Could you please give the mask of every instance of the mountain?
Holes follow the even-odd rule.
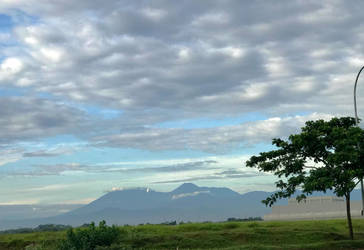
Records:
[[[262,216],[266,213],[269,213],[271,209],[264,206],[260,201],[270,194],[264,191],[258,195],[249,196],[249,193],[242,195],[227,188],[205,187],[201,187],[191,183],[185,183],[170,192],[157,192],[148,188],[141,188],[113,191],[88,204],[61,215],[46,218],[28,219],[23,219],[20,221],[0,219],[0,228],[34,227],[40,224],[67,224],[75,226],[94,221],[106,220],[109,224],[121,224],[160,223],[168,221],[221,221],[231,217],[241,218]]]
[[[248,198],[227,188],[201,187],[191,183],[185,183],[170,192],[158,192],[148,189],[134,189],[115,191],[109,193],[85,206],[77,209],[61,216],[65,221],[69,221],[68,218],[73,217],[72,221],[79,220],[80,216],[83,218],[91,218],[87,221],[94,220],[107,219],[113,223],[122,224],[159,223],[172,220],[185,221],[212,221],[225,220],[230,217],[237,217],[241,218],[261,216],[270,211],[269,208],[264,207],[259,196],[255,196],[255,199]]]
[[[192,193],[200,190],[202,188],[192,183],[185,183],[183,184],[171,192],[172,194],[176,195],[184,193]]]
[[[41,224],[64,224],[76,226],[93,221],[97,222],[101,220],[105,220],[110,224],[120,224],[160,223],[168,221],[192,221],[196,222],[207,221],[222,221],[232,217],[238,218],[257,217],[271,212],[271,208],[265,206],[260,202],[271,194],[270,192],[256,191],[240,194],[228,188],[206,187],[201,187],[191,183],[185,183],[170,192],[157,192],[147,188],[128,189],[109,192],[95,201],[66,213],[60,215],[44,218],[35,218],[16,220],[0,219],[0,229],[16,228],[23,227],[34,227]],[[352,194],[353,200],[360,199],[360,190],[355,190]],[[318,196],[321,195],[332,195],[332,191],[325,194],[317,192],[312,195]],[[287,204],[287,199],[283,199],[277,202],[278,205]]]
[[[167,201],[169,197],[168,193],[156,192],[147,188],[139,188],[135,189],[130,189],[117,191],[113,191],[108,193],[96,200],[83,207],[77,209],[68,214],[84,214],[93,213],[105,209],[118,209],[128,211],[144,210],[155,209],[159,207],[161,203],[163,203]]]

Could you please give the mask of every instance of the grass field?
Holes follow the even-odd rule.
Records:
[[[349,240],[346,220],[326,220],[322,221],[269,222],[260,221],[254,222],[197,223],[190,223],[176,226],[158,225],[126,226],[121,227],[122,233],[113,247],[99,249],[178,249],[212,249],[364,249],[364,220],[353,220],[355,239],[354,241]],[[36,250],[55,249],[60,240],[64,238],[66,234],[63,230],[62,232],[50,232],[19,234],[12,234],[0,235],[0,249],[10,249],[14,250],[19,249]]]

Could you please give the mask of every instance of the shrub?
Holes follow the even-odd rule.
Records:
[[[165,222],[159,224],[161,225],[177,225],[177,222],[175,221],[167,221]]]
[[[66,239],[61,242],[58,249],[61,250],[94,250],[98,246],[109,246],[116,241],[121,232],[117,227],[113,225],[112,227],[107,226],[105,221],[100,221],[99,226],[95,226],[95,223],[93,222],[87,227],[81,228],[74,230],[72,228],[67,231]]]

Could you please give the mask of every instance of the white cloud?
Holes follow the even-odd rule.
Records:
[[[167,13],[166,12],[165,10],[161,9],[146,8],[142,10],[142,13],[149,18],[154,21],[159,21],[165,17]]]
[[[29,37],[25,37],[24,40],[26,43],[34,46],[38,45],[39,41],[37,40],[38,39],[32,36],[27,36]]]
[[[58,49],[50,48],[41,48],[40,51],[43,56],[48,59],[52,62],[56,62],[54,63],[60,62],[63,53]]]
[[[191,55],[191,53],[189,49],[187,48],[183,48],[179,50],[178,54],[180,59],[183,60],[188,60]]]
[[[348,18],[350,17],[350,13],[348,13],[346,9],[342,7],[341,1],[332,1],[330,2],[321,2],[316,10],[306,13],[299,17],[299,19],[306,23],[312,24],[333,23],[343,21]]]
[[[50,185],[37,187],[30,188],[26,190],[29,192],[38,191],[49,191],[62,190],[69,189],[70,187],[70,185],[58,184],[54,184]]]
[[[88,198],[79,199],[69,200],[65,200],[61,202],[58,203],[60,204],[71,204],[69,205],[76,204],[88,204],[97,199],[97,197],[90,197]]]
[[[173,201],[174,199],[178,199],[187,197],[191,197],[201,194],[207,194],[211,192],[209,191],[195,191],[197,192],[188,193],[184,193],[176,195],[173,195],[172,197]]]
[[[226,13],[219,12],[221,13],[215,12],[217,13],[211,12],[213,13],[207,13],[202,15],[198,17],[194,20],[192,21],[192,25],[200,26],[209,25],[214,25],[225,24],[229,22],[229,15]]]
[[[6,75],[10,76],[18,73],[22,70],[23,66],[23,65],[22,61],[18,58],[12,57],[8,57],[10,58],[6,58],[1,64],[0,67],[1,71],[1,75]]]
[[[34,199],[28,199],[14,200],[7,202],[0,202],[0,205],[29,205],[38,204],[40,203],[40,199],[36,199],[36,198]]]
[[[22,158],[22,154],[23,150],[19,148],[20,149],[8,149],[0,150],[0,166],[5,165],[5,164],[15,162],[21,159]]]

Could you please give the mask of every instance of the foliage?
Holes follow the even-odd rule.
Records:
[[[119,228],[113,225],[112,227],[107,226],[105,221],[100,221],[98,228],[93,221],[88,227],[81,228],[76,230],[70,229],[67,230],[66,239],[62,241],[59,247],[60,250],[94,250],[98,246],[109,246],[116,241],[120,234]]]
[[[245,164],[249,167],[256,167],[261,171],[273,173],[281,179],[276,182],[276,186],[279,190],[262,202],[270,206],[275,203],[277,199],[282,198],[290,197],[295,193],[298,188],[302,189],[303,195],[299,196],[298,200],[302,199],[309,195],[314,191],[321,191],[325,192],[329,189],[333,191],[337,196],[346,196],[349,228],[351,231],[350,201],[350,193],[355,187],[364,174],[364,168],[362,167],[364,162],[364,131],[360,128],[356,126],[355,119],[350,117],[344,117],[340,118],[334,118],[329,121],[319,120],[306,122],[306,126],[302,128],[302,132],[298,134],[290,135],[287,141],[280,139],[273,139],[273,143],[278,149],[261,153],[260,155],[251,157]],[[352,231],[350,233],[352,237]]]
[[[159,224],[162,225],[171,225],[172,226],[177,225],[177,221],[176,220],[174,221],[167,221]]]
[[[363,156],[363,150],[358,150],[358,145],[362,144],[360,149],[363,149],[364,134],[362,129],[356,127],[354,118],[346,117],[342,118],[334,118],[328,122],[322,120],[306,122],[306,126],[302,128],[302,133],[289,136],[289,140],[273,139],[273,144],[279,149],[262,153],[258,156],[254,156],[245,164],[249,167],[256,167],[261,171],[268,172],[272,172],[281,179],[276,184],[277,188],[281,189],[263,202],[267,205],[272,205],[279,198],[284,198],[289,197],[294,194],[297,188],[302,188],[303,193],[308,195],[315,191],[325,191],[329,189],[333,190],[338,196],[344,196],[356,186],[355,180],[363,176],[364,172],[360,165],[361,156]]]
[[[245,219],[230,217],[232,218],[228,218],[227,220],[228,222],[241,221],[261,221],[264,220],[260,217],[255,217],[243,218]]]
[[[178,247],[180,249],[334,249],[360,249],[364,244],[364,220],[358,219],[353,221],[354,228],[358,236],[358,240],[350,241],[346,233],[347,228],[345,220],[339,220],[309,221],[294,221],[269,222],[265,221],[247,222],[196,223],[191,223],[174,226],[154,225],[132,226],[127,226],[119,227],[119,231],[126,231],[126,234],[120,234],[113,244],[109,246],[98,246],[94,250],[119,249],[175,249]],[[24,250],[26,246],[33,245],[35,249],[52,250],[56,249],[56,242],[66,239],[66,232],[40,232],[27,234],[0,235],[0,250]],[[73,231],[82,230],[79,228]]]

